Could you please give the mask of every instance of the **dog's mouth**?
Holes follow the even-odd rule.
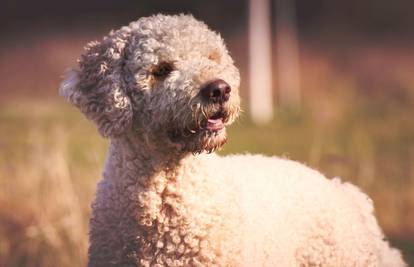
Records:
[[[167,134],[172,144],[183,151],[190,151],[194,153],[200,153],[204,151],[212,152],[223,147],[227,140],[226,127],[234,121],[238,114],[240,109],[238,105],[223,104],[219,105],[194,105],[190,113],[186,113],[181,122],[181,127],[177,127],[177,123],[171,120],[172,125],[167,128]]]
[[[204,150],[207,151],[213,151],[221,147],[226,141],[225,127],[231,121],[231,114],[224,108],[222,107],[217,110],[209,113],[203,111],[199,121],[194,120],[194,125],[190,127],[176,128],[167,132],[171,141],[176,144],[181,144],[187,150],[199,152]]]
[[[223,129],[228,121],[228,117],[223,110],[221,110],[211,115],[213,116],[207,117],[207,118],[204,124],[203,129],[207,131],[213,132],[217,132]]]

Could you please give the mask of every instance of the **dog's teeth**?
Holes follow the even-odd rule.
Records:
[[[194,134],[195,133],[197,132],[194,130],[190,130],[190,132]]]

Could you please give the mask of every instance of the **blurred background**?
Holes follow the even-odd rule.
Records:
[[[62,100],[57,93],[59,83],[66,68],[76,66],[76,61],[87,41],[101,39],[106,33],[141,17],[157,13],[191,13],[221,33],[242,75],[241,91],[244,111],[241,119],[229,129],[230,140],[220,154],[249,152],[283,156],[303,162],[331,177],[338,176],[359,186],[374,200],[376,214],[382,227],[393,244],[403,250],[405,258],[414,266],[414,33],[413,1],[407,0],[337,0],[297,0],[251,1],[229,0],[135,1],[93,0],[51,1],[1,0],[0,6],[0,266],[57,267],[84,266],[86,261],[88,218],[96,184],[102,169],[107,143],[81,114]]]

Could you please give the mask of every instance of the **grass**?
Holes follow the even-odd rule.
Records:
[[[39,101],[20,100],[1,104],[0,112],[0,266],[16,267],[21,266],[85,266],[87,242],[87,220],[90,211],[89,207],[103,164],[107,142],[98,136],[93,125],[81,116],[78,111],[59,100],[51,99]],[[408,122],[411,114],[410,107],[391,109],[399,115],[393,117],[386,111],[367,106],[362,103],[354,104],[352,110],[343,110],[339,119],[320,122],[311,109],[300,112],[278,111],[276,122],[263,126],[255,126],[245,117],[229,129],[230,141],[220,153],[224,154],[248,152],[282,156],[305,162],[330,176],[339,176],[360,186],[374,199],[379,220],[386,232],[396,238],[395,243],[404,249],[407,259],[413,255],[414,226],[410,222],[414,214],[414,169],[411,165],[414,158],[414,126]]]

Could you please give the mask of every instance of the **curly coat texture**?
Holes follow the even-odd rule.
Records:
[[[69,72],[60,89],[61,94],[96,124],[100,133],[111,140],[102,180],[99,182],[90,221],[89,267],[128,266],[330,266],[396,267],[405,266],[399,252],[388,245],[373,215],[373,206],[369,198],[352,185],[336,179],[329,180],[316,171],[295,162],[275,157],[244,155],[220,157],[212,152],[226,143],[226,129],[211,131],[206,125],[218,116],[225,126],[234,121],[239,111],[239,74],[220,36],[189,15],[166,16],[156,15],[141,19],[111,33],[101,41],[89,43],[79,62],[79,68]],[[201,97],[200,90],[205,84],[218,79],[226,81],[232,87],[229,101],[212,104]]]

